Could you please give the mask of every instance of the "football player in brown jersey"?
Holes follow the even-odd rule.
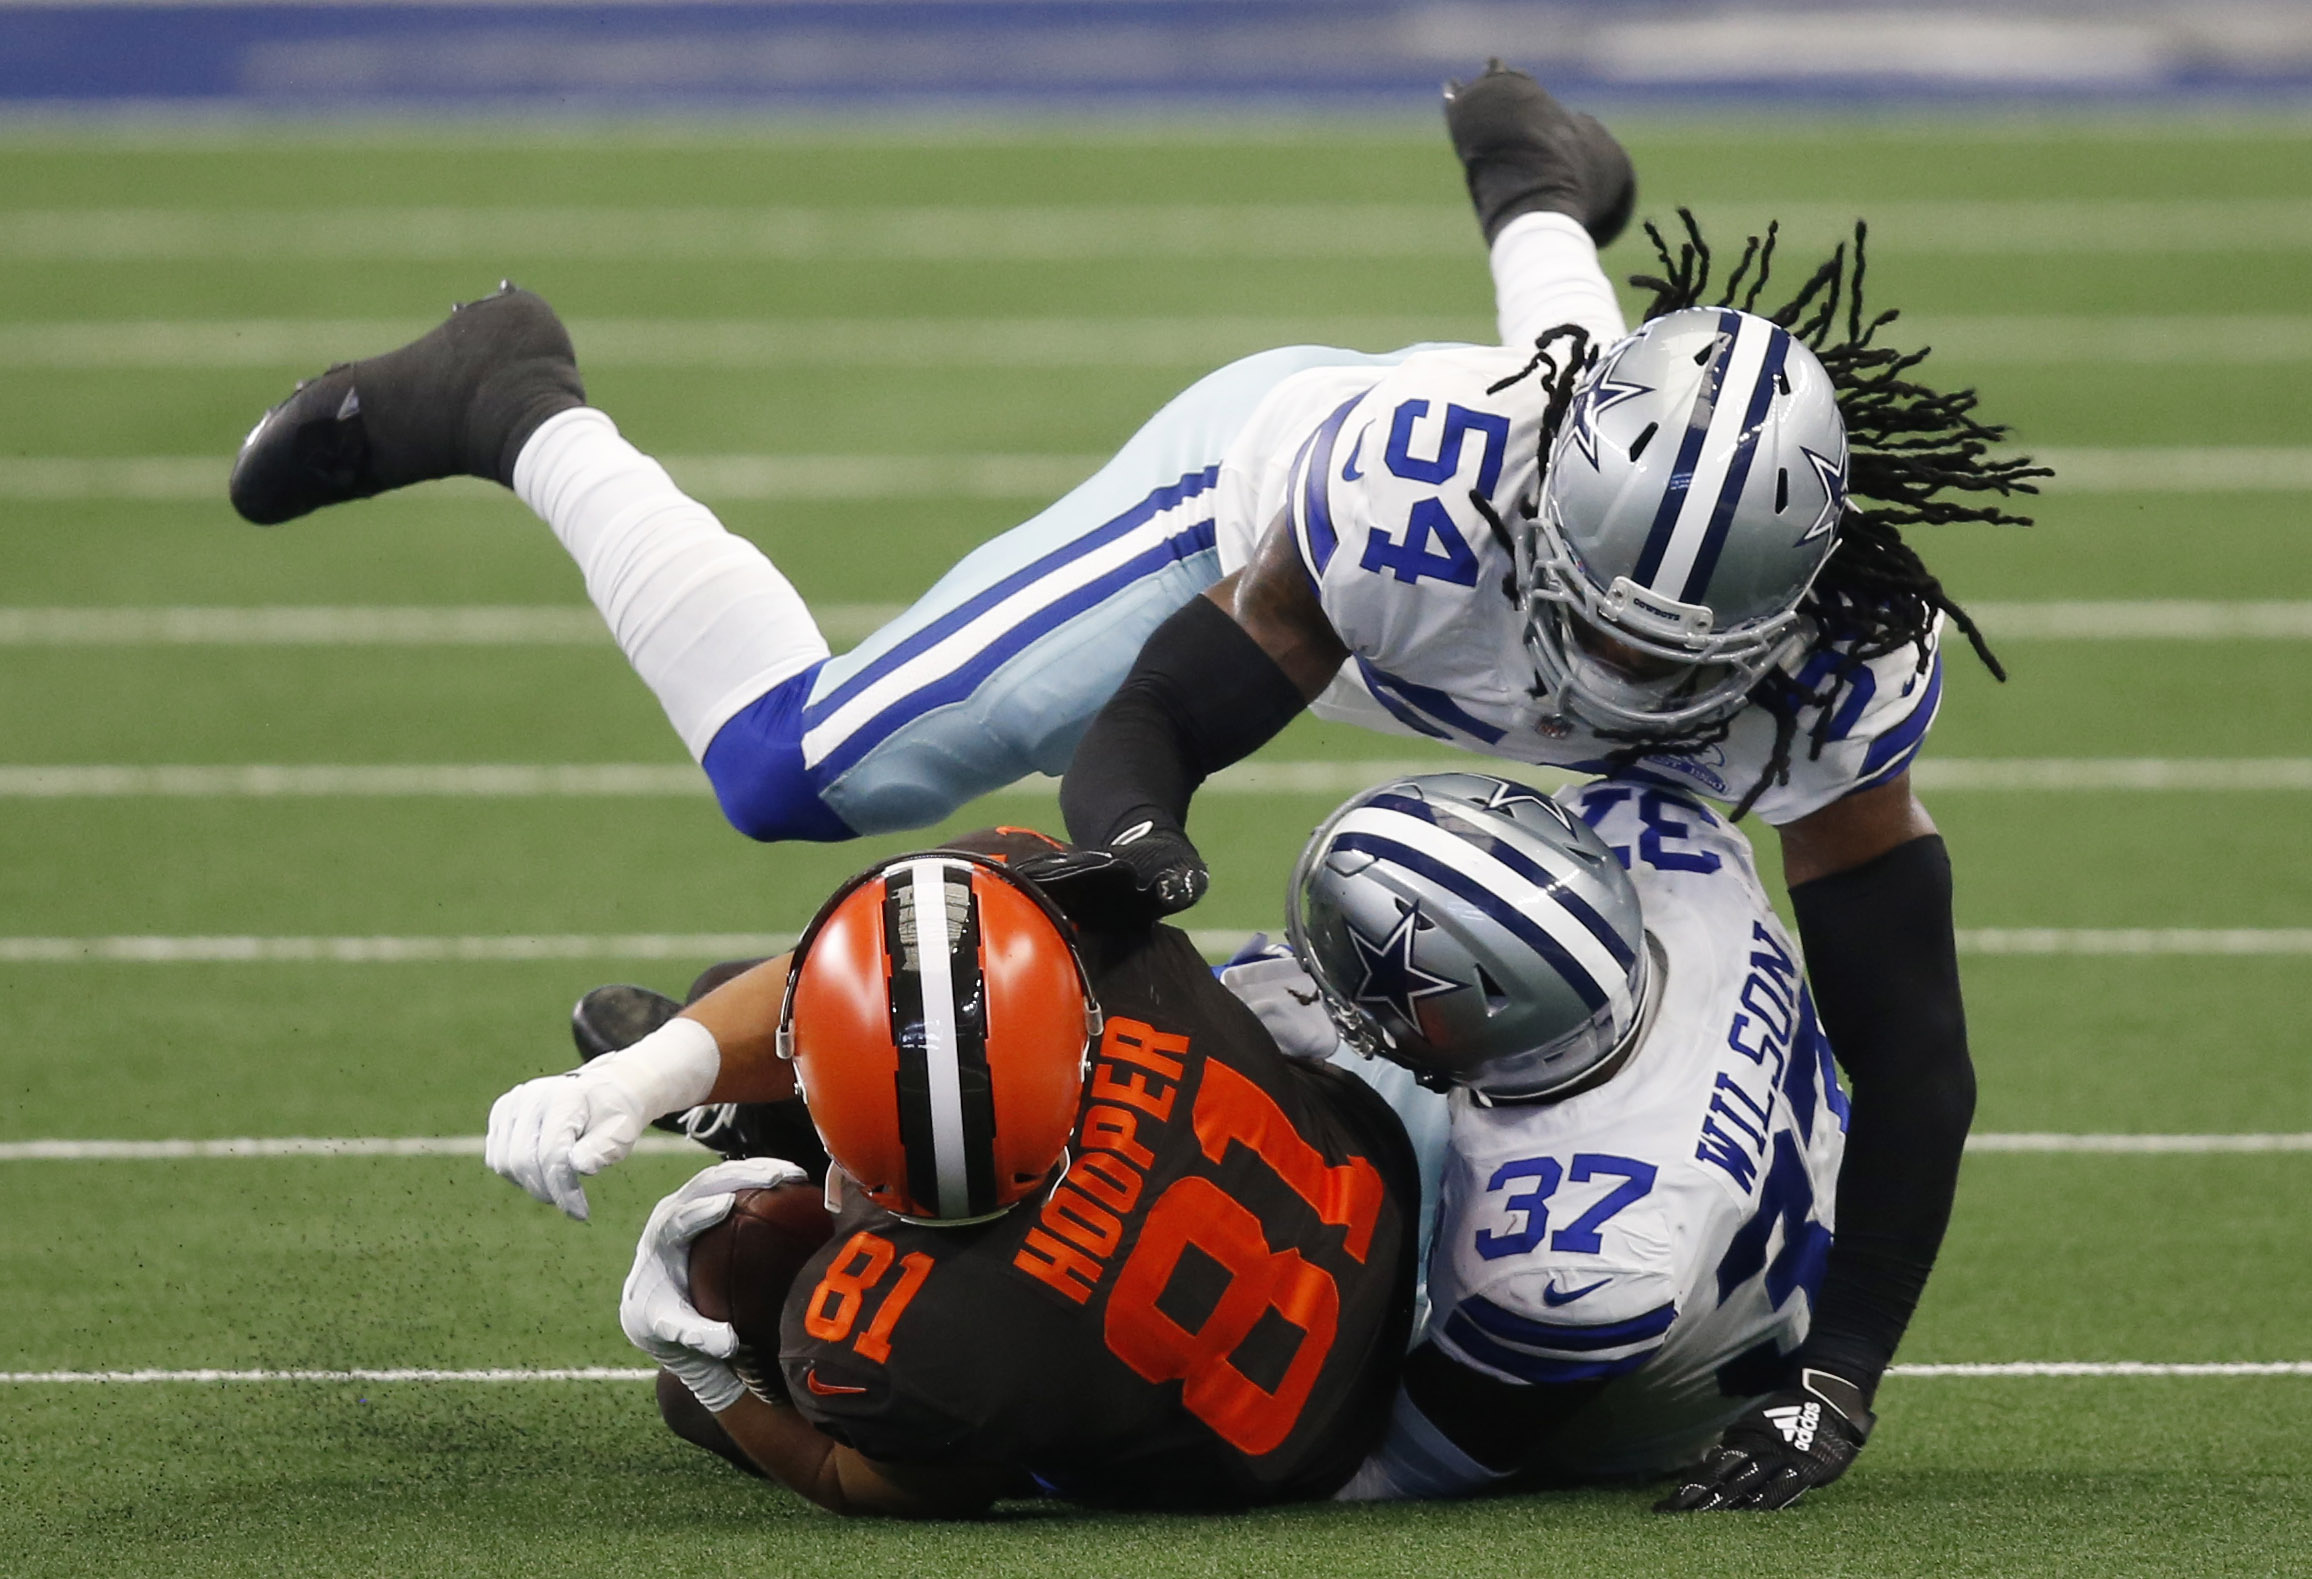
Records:
[[[711,1437],[692,1408],[678,1426],[837,1512],[966,1515],[1015,1490],[1108,1506],[1228,1507],[1331,1495],[1383,1432],[1410,1323],[1418,1186],[1397,1118],[1369,1088],[1337,1069],[1287,1057],[1181,933],[1101,904],[1111,860],[1006,829],[875,866],[838,890],[792,952],[736,976],[631,1047],[508,1094],[493,1117],[491,1163],[541,1196],[624,1153],[642,1121],[704,1101],[773,1101],[801,1090],[829,1158],[834,1234],[796,1279],[784,1306],[777,1386],[750,1389],[728,1363],[737,1335],[694,1308],[686,1281],[689,1244],[729,1212],[733,1188],[798,1176],[776,1164],[714,1168],[661,1205],[644,1236],[621,1310],[627,1332],[713,1414]]]

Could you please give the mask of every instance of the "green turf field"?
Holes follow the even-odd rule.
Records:
[[[1491,288],[1444,140],[1423,128],[905,138],[303,133],[244,138],[33,134],[0,140],[0,916],[0,1141],[473,1135],[500,1089],[567,1060],[561,1015],[586,986],[624,976],[675,989],[706,962],[682,937],[791,930],[867,850],[748,846],[698,793],[623,797],[108,795],[22,767],[648,764],[680,773],[683,751],[611,646],[169,642],[20,611],[581,605],[576,572],[519,504],[477,488],[424,490],[260,534],[222,501],[230,451],[261,409],[325,360],[379,350],[511,274],[573,319],[592,394],[645,449],[697,459],[698,490],[853,627],[921,590],[965,548],[1032,511],[1207,365],[1278,339],[1487,335]],[[1889,1380],[1880,1435],[1845,1482],[1783,1519],[1655,1520],[1643,1490],[1208,1520],[1081,1518],[1021,1507],[978,1529],[839,1524],[671,1442],[635,1382],[0,1384],[0,1573],[80,1573],[1411,1573],[2271,1574],[2312,1568],[2312,1375]],[[1691,202],[1719,239],[1788,212],[1805,255],[1846,212],[1880,216],[1870,284],[2031,445],[2082,456],[2079,485],[2044,499],[2037,529],[1924,533],[1921,547],[1962,600],[2272,601],[2312,601],[2304,508],[2312,486],[2312,131],[2255,125],[2028,127],[1821,123],[1631,127],[1649,213]],[[2258,789],[1961,789],[1926,797],[1952,843],[1971,946],[2037,928],[2067,953],[1974,952],[1966,961],[1984,1133],[2231,1135],[2312,1132],[2303,1022],[2312,867],[2301,763],[2312,756],[2312,678],[2299,617],[2294,638],[2005,641],[2009,686],[1958,660],[1927,766],[2019,759],[2256,759]],[[645,1156],[599,1181],[592,1226],[567,1224],[458,1156],[0,1161],[0,1372],[626,1366],[615,1291],[644,1213],[687,1165]],[[2311,1361],[2312,1154],[1984,1152],[1971,1158],[1944,1261],[1902,1361]],[[1261,926],[1326,792],[1210,795],[1196,824],[1218,882],[1195,922],[1218,933]],[[215,940],[490,939],[675,937],[655,958],[217,962]],[[1302,723],[1266,754],[1285,763],[1406,758],[1405,743]],[[2091,931],[2198,928],[2136,953],[2076,953]],[[2192,487],[2225,448],[2254,448],[2260,487]],[[1026,787],[962,820],[1051,818],[1049,787]],[[729,456],[813,459],[750,478]]]

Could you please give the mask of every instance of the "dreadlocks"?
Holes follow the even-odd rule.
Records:
[[[1772,273],[1780,227],[1750,238],[1715,302],[1706,303],[1714,259],[1690,210],[1680,208],[1683,235],[1674,250],[1655,223],[1646,223],[1662,272],[1632,276],[1631,285],[1654,292],[1644,320],[1707,304],[1761,314],[1809,346],[1830,376],[1849,441],[1848,504],[1835,529],[1833,549],[1798,607],[1826,636],[1822,650],[1838,654],[1833,670],[1813,689],[1777,669],[1750,694],[1776,721],[1776,737],[1766,769],[1733,810],[1739,819],[1771,784],[1787,782],[1799,714],[1810,704],[1820,709],[1810,733],[1813,756],[1826,745],[1838,698],[1866,662],[1912,645],[1924,667],[1936,616],[1949,616],[1996,680],[2007,675],[1975,622],[1949,595],[1902,536],[1902,527],[1962,521],[2030,525],[1982,496],[2037,492],[2032,479],[2053,475],[2025,458],[1994,457],[1989,450],[2008,430],[1976,420],[1976,391],[1939,392],[1910,376],[1930,351],[1901,352],[1875,343],[1877,333],[1900,315],[1891,309],[1865,317],[1866,225],[1858,221],[1854,231],[1777,309],[1757,306]],[[1543,469],[1583,360],[1578,353],[1563,366],[1547,350],[1560,330],[1543,340],[1521,377],[1545,368],[1550,394],[1541,443]],[[1661,753],[1695,751],[1726,739],[1733,718],[1677,741],[1614,735],[1629,742],[1611,756],[1618,765]]]

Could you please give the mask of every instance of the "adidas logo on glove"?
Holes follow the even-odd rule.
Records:
[[[1802,1406],[1794,1405],[1767,1409],[1763,1412],[1790,1445],[1799,1452],[1807,1452],[1812,1448],[1821,1419],[1822,1404],[1811,1402]]]

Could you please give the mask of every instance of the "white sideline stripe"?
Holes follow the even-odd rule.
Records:
[[[1102,456],[983,454],[979,455],[727,455],[658,457],[684,489],[705,499],[726,501],[831,501],[922,498],[1048,501],[1078,484],[1105,462]],[[228,457],[164,456],[160,457],[0,457],[0,500],[31,501],[122,500],[156,502],[201,501],[224,507]],[[426,486],[440,495],[504,499],[504,491],[479,480],[455,479]]]
[[[345,207],[307,210],[19,209],[0,212],[0,259],[70,261],[220,259],[259,262],[502,259],[868,261],[1070,261],[1130,258],[1475,258],[1462,204],[1161,204],[869,207]],[[1850,232],[1856,217],[1867,218],[1878,246],[1905,255],[2248,252],[2312,248],[2312,203],[2300,199],[1787,201],[1698,197],[1692,205],[1722,247],[1778,218],[1787,244],[1814,247]]]
[[[159,1161],[212,1159],[475,1157],[484,1155],[484,1136],[445,1137],[244,1137],[198,1140],[48,1139],[0,1143],[0,1161]],[[2041,1154],[2216,1154],[2312,1151],[2312,1133],[2174,1135],[1995,1133],[1970,1135],[1967,1145],[1970,1151]],[[637,1154],[699,1155],[695,1142],[667,1134],[646,1134],[636,1143]]]
[[[244,799],[303,798],[651,798],[702,799],[711,792],[702,772],[688,763],[606,763],[598,764],[265,764],[179,765],[73,764],[0,766],[0,800],[147,798]],[[2312,790],[2312,758],[2194,759],[1933,759],[1914,765],[1913,781],[1924,792],[1990,792],[2290,792]],[[1398,776],[1473,768],[1468,759],[1423,758],[1244,763],[1216,775],[1201,793],[1233,796],[1348,795]],[[1555,769],[1505,763],[1499,770],[1551,789],[1576,777]],[[1052,794],[1056,781],[1038,775],[997,792],[1008,796]]]
[[[1433,316],[1213,316],[876,319],[572,319],[573,340],[588,368],[761,370],[831,368],[1205,368],[1284,344],[1318,344],[1381,351],[1425,341],[1490,342],[1495,331],[1483,320]],[[1893,340],[1971,362],[2016,365],[2286,365],[2312,361],[2312,315],[2157,316],[2011,315],[1904,318]],[[267,368],[301,371],[405,343],[432,325],[420,319],[86,320],[0,323],[0,370],[41,371]]]
[[[610,634],[595,609],[585,605],[271,606],[125,606],[0,608],[0,647],[235,645],[346,646],[608,646]],[[1967,609],[1991,636],[2004,640],[2312,640],[2312,601],[2147,600],[1970,602]],[[827,603],[813,607],[813,616],[831,641],[858,641],[905,612],[900,603]]]
[[[220,1384],[413,1382],[424,1383],[544,1383],[649,1381],[659,1373],[652,1367],[577,1367],[573,1368],[497,1368],[481,1369],[357,1368],[322,1370],[145,1369],[112,1371],[44,1371],[0,1372],[0,1385],[134,1385],[171,1383]],[[1897,1363],[1889,1368],[1890,1376],[1921,1379],[2086,1377],[2091,1378],[2312,1376],[2312,1362],[2064,1362]]]
[[[1107,457],[1088,455],[985,454],[977,455],[679,455],[658,457],[683,488],[707,501],[766,502],[910,499],[1049,500],[1073,487],[1097,470]],[[2047,490],[2073,494],[2288,492],[2312,490],[2312,447],[2213,446],[2037,449],[2034,458],[2058,471]],[[0,457],[0,500],[31,502],[106,500],[209,503],[224,508],[227,459],[219,456],[31,457]],[[465,478],[426,487],[474,499],[501,495],[494,485]]]
[[[134,935],[0,937],[0,965],[145,964],[366,964],[669,960],[752,957],[776,954],[793,945],[793,933],[364,936]],[[2150,929],[1962,928],[1955,933],[1959,952],[1974,955],[2289,957],[2312,955],[2312,928],[2244,929]],[[1253,933],[1251,928],[1194,928],[1187,935],[1208,957],[1226,957]]]

